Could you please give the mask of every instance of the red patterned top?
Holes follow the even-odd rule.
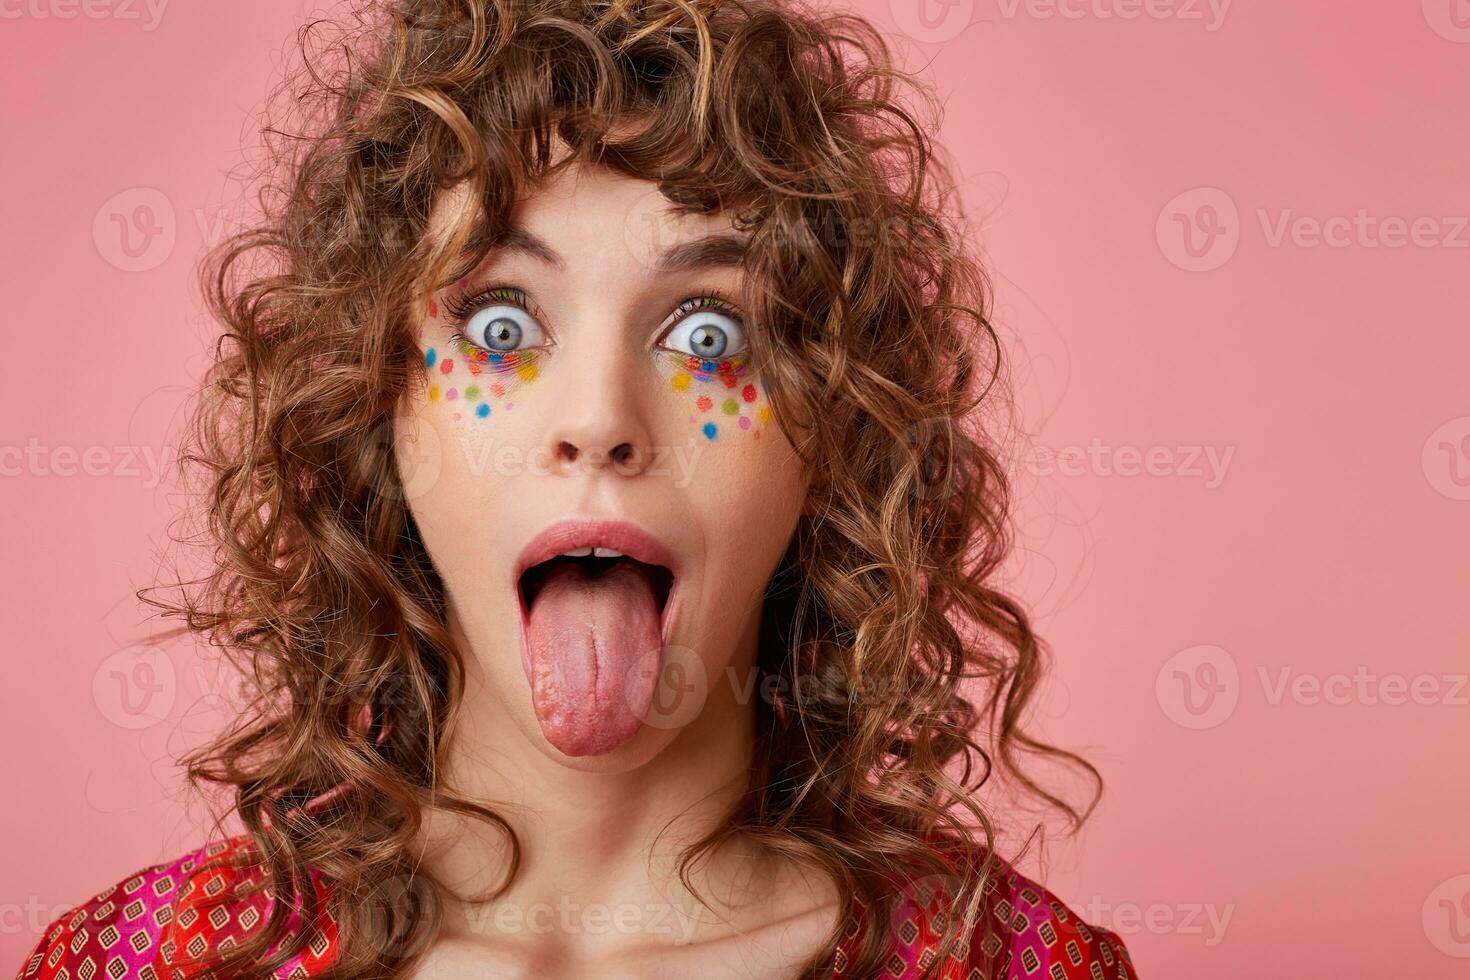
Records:
[[[208,949],[237,943],[265,921],[272,898],[268,890],[222,904],[212,900],[252,871],[232,869],[228,862],[206,860],[248,851],[250,838],[238,837],[200,849],[173,862],[153,866],[113,886],[53,922],[17,975],[17,980],[181,980],[202,975],[202,968],[190,962]],[[990,879],[982,905],[989,926],[978,928],[943,965],[941,980],[1135,980],[1136,976],[1123,943],[1112,933],[1086,924],[1049,892],[1012,870]],[[891,920],[889,954],[880,977],[915,978],[934,960],[954,878],[935,878],[912,884]],[[274,977],[292,980],[317,976],[337,958],[337,929],[325,911],[313,928],[306,951],[278,970]],[[870,924],[864,907],[858,903],[837,953],[833,980],[862,980],[846,971]],[[313,886],[324,910],[330,890],[313,874]],[[293,912],[294,928],[302,926]]]

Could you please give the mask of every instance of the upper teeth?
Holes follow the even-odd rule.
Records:
[[[591,555],[594,550],[590,547],[584,547],[562,553],[565,557],[581,557]]]
[[[610,548],[598,547],[594,548],[589,546],[579,548],[561,553],[564,557],[579,557],[594,556],[602,558],[611,558],[624,557],[623,553]]]
[[[592,550],[596,557],[611,558],[622,557],[623,553],[610,548],[598,547]]]

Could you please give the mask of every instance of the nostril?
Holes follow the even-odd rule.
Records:
[[[611,453],[612,462],[616,465],[626,465],[632,458],[634,454],[634,449],[630,443],[624,442],[615,447]]]
[[[561,441],[558,447],[558,455],[563,459],[569,462],[575,462],[579,454],[578,448],[574,445],[566,441]]]

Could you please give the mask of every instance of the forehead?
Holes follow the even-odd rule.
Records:
[[[672,272],[694,267],[739,267],[749,237],[735,230],[733,217],[728,212],[690,213],[663,196],[655,182],[580,163],[569,164],[520,194],[504,227],[492,229],[491,261],[518,255],[561,270],[569,264],[600,264],[624,259],[652,272]],[[430,234],[448,237],[456,223],[478,216],[465,183],[442,192],[435,203],[430,222]]]

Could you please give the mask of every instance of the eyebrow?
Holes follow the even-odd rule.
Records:
[[[741,267],[748,248],[748,238],[732,233],[717,233],[670,247],[660,253],[654,265],[655,273],[680,272],[698,268]],[[540,237],[520,226],[511,226],[497,239],[493,247],[499,250],[524,254],[562,271],[566,268],[566,260]]]

